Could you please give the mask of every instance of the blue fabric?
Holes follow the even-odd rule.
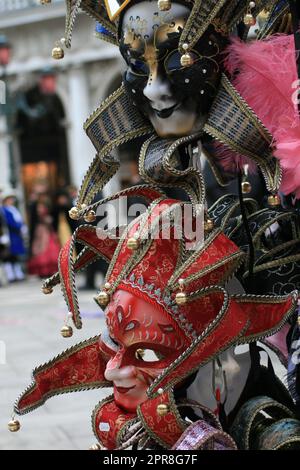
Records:
[[[104,26],[97,22],[96,24],[95,31],[98,33],[100,33],[107,36],[112,37],[113,37],[112,33],[105,28]]]
[[[14,256],[23,255],[26,253],[25,247],[22,234],[22,228],[24,223],[20,214],[18,210],[14,207],[4,206],[3,211],[7,225],[9,233],[10,241],[10,254]]]

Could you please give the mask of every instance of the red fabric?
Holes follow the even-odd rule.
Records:
[[[196,299],[181,306],[180,310],[184,315],[189,323],[192,323],[193,327],[199,336],[205,329],[215,318],[222,306],[224,298],[224,293],[216,290],[202,295],[201,297]]]
[[[232,344],[242,340],[249,341],[256,337],[267,335],[272,330],[278,328],[286,316],[286,318],[293,312],[296,305],[296,296],[290,296],[269,302],[264,297],[250,296],[238,296],[240,297],[230,299],[227,311],[215,328],[211,330],[183,360],[155,385],[154,390],[156,390],[160,387],[167,387],[171,382],[173,386],[182,381],[182,379],[194,370],[221,351],[227,349]],[[201,299],[202,302],[207,302],[206,307],[203,303],[203,310],[198,310],[199,317],[203,316],[208,323],[209,317],[205,310],[208,309],[212,303],[218,301],[211,310],[210,315],[213,316],[214,308],[216,317],[220,303],[215,294],[213,302],[211,296],[206,299]],[[187,315],[193,316],[193,304],[189,307],[185,307]],[[195,311],[197,302],[195,300],[194,307]],[[247,325],[246,331],[242,332],[246,325]],[[202,327],[202,318],[199,324]]]
[[[193,348],[189,354],[175,367],[165,376],[155,384],[154,391],[161,387],[166,388],[172,384],[173,386],[182,381],[189,374],[221,351],[227,349],[232,343],[236,342],[243,329],[247,324],[248,318],[238,306],[236,303],[229,302],[228,309],[212,331],[200,340]]]
[[[220,232],[217,236],[213,236],[209,244],[205,249],[201,249],[198,255],[182,274],[180,274],[176,280],[177,282],[180,277],[186,279],[186,282],[184,290],[188,293],[209,285],[217,285],[223,282],[236,268],[237,263],[239,263],[244,254],[237,246],[222,233]],[[195,275],[195,274],[200,277],[192,282],[189,282],[188,277]],[[209,272],[205,274],[208,269]]]
[[[114,283],[121,271],[124,265],[133,254],[133,251],[127,247],[127,240],[128,238],[133,236],[134,233],[138,231],[139,227],[139,222],[138,222],[133,225],[131,230],[129,231],[128,236],[122,243],[118,256],[114,265],[108,281],[112,284]]]
[[[97,258],[97,255],[93,252],[88,249],[83,253],[81,252],[78,256],[74,265],[74,268],[75,272],[79,271],[82,269],[94,260],[98,259]]]
[[[241,299],[233,297],[232,304],[236,302],[250,320],[250,325],[245,335],[245,338],[251,338],[252,335],[262,334],[277,327],[284,318],[288,311],[294,310],[296,300],[291,296],[278,300],[272,299],[272,303],[266,301],[267,298],[256,296],[254,301],[253,297],[250,295],[248,296],[244,296]]]
[[[170,240],[165,240],[161,239],[153,240],[150,248],[139,264],[132,270],[130,274],[135,274],[137,280],[142,275],[145,283],[154,284],[156,289],[164,290],[169,279],[172,275],[177,262],[180,248],[180,240],[175,240],[171,238]]]
[[[104,256],[107,260],[111,260],[118,243],[118,239],[114,239],[106,237],[105,239],[100,239],[96,227],[89,225],[83,225],[76,230],[75,237],[76,241],[86,246],[96,253]]]
[[[118,434],[122,428],[129,420],[133,419],[136,415],[132,413],[127,412],[118,407],[114,400],[110,400],[112,401],[103,404],[94,414],[93,417],[93,424],[94,430],[99,440],[107,449],[112,450],[117,447],[117,440]],[[104,429],[109,429],[100,431],[100,423],[104,423]]]
[[[73,322],[77,328],[81,328],[81,321],[79,317],[73,282],[73,242],[72,236],[60,251],[58,266],[59,264],[59,270],[61,285],[65,293],[69,311],[72,313]]]
[[[87,389],[93,386],[98,387],[111,385],[104,379],[104,371],[106,366],[106,362],[102,356],[99,349],[99,336],[89,341],[87,345],[86,341],[66,351],[50,362],[38,368],[33,372],[34,382],[30,388],[22,394],[16,406],[16,411],[20,414],[27,412],[36,407],[41,405],[49,398],[57,394],[79,389]]]
[[[146,428],[150,429],[152,434],[156,435],[166,448],[172,447],[182,434],[186,427],[182,421],[181,423],[174,412],[174,406],[172,409],[171,401],[172,397],[170,392],[165,392],[163,394],[148,400],[139,406],[138,416],[141,416]],[[157,408],[159,404],[165,404],[169,406],[169,411],[165,416],[160,416],[157,412]]]

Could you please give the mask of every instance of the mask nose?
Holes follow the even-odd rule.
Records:
[[[133,379],[136,375],[136,370],[134,366],[126,366],[122,367],[123,352],[122,350],[117,352],[117,353],[113,358],[108,361],[104,375],[105,379],[112,382],[117,382],[128,379]]]
[[[149,78],[146,86],[143,91],[144,96],[151,102],[152,107],[160,111],[161,110],[172,106],[176,103],[171,91],[170,84],[167,78],[162,77],[161,75],[156,72],[151,74]]]

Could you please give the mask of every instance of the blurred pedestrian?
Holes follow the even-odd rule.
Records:
[[[17,198],[13,191],[8,191],[3,194],[2,201],[3,206],[2,209],[5,221],[7,226],[9,238],[9,249],[4,258],[4,266],[8,282],[20,281],[24,279],[25,277],[21,264],[21,259],[26,253],[24,238],[27,229],[20,211],[16,208]]]
[[[1,196],[2,192],[0,189],[0,286],[6,285],[8,283],[4,267],[4,262],[6,257],[8,256],[9,252],[10,241],[8,229],[2,205],[2,201]]]
[[[69,196],[70,197],[72,206],[76,206],[76,202],[78,194],[78,189],[77,187],[73,185],[69,185],[67,189]]]
[[[69,211],[73,205],[71,198],[67,190],[62,189],[57,192],[56,197],[54,203],[53,213],[54,223],[54,228],[58,236],[61,248],[65,244],[78,226],[77,222],[73,220],[69,217]]]
[[[46,201],[45,196],[37,202],[35,210],[36,212],[36,219],[31,248],[31,257],[28,262],[28,274],[37,275],[42,278],[51,276],[58,270],[58,259],[60,248],[58,237],[54,229],[50,203]]]

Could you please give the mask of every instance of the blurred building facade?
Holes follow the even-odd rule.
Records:
[[[0,33],[6,36],[11,46],[11,60],[5,71],[5,78],[15,102],[15,131],[13,135],[13,164],[16,177],[16,188],[27,196],[33,186],[46,181],[52,190],[68,184],[79,185],[95,153],[94,149],[83,129],[83,123],[89,115],[121,82],[121,65],[117,48],[98,39],[94,33],[95,23],[82,12],[75,25],[71,49],[66,50],[64,60],[54,60],[51,56],[51,51],[55,44],[64,34],[65,4],[63,0],[52,0],[51,4],[41,5],[38,0],[0,0]],[[0,187],[11,187],[11,165],[8,142],[11,137],[6,131],[5,117],[0,115],[0,156],[1,162]],[[55,93],[45,95],[40,85],[42,71],[50,67],[55,76]]]

